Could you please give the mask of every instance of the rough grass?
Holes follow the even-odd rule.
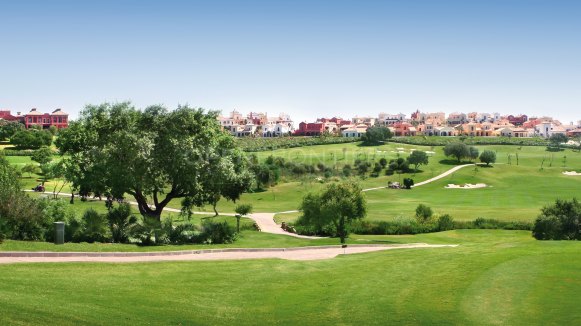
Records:
[[[360,237],[365,239],[402,242],[459,243],[460,247],[432,249],[406,249],[345,256],[329,260],[310,261],[259,260],[237,261],[141,263],[133,264],[76,263],[66,264],[17,264],[0,266],[0,324],[110,325],[161,324],[300,324],[335,325],[339,324],[362,325],[413,324],[445,325],[450,324],[475,325],[575,325],[581,323],[580,299],[578,294],[581,289],[581,262],[578,258],[581,247],[579,242],[546,242],[533,240],[529,232],[480,230],[456,231],[414,236]]]

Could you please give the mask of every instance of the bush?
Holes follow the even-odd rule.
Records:
[[[129,236],[133,228],[136,227],[137,219],[132,213],[130,205],[127,203],[121,203],[116,207],[112,207],[108,212],[106,216],[112,239],[113,243],[125,243],[129,241]]]
[[[532,233],[535,238],[539,240],[581,240],[581,204],[575,199],[570,201],[564,200],[556,200],[555,204],[542,208],[541,213],[536,219]]]
[[[44,226],[44,233],[43,240],[50,242],[54,241],[54,229],[53,222],[63,222],[67,223],[69,219],[74,218],[74,212],[70,209],[70,205],[66,201],[62,199],[42,199],[38,201],[38,205],[42,212],[42,223]],[[73,240],[65,234],[65,240]]]
[[[166,230],[163,230],[161,222],[156,219],[152,217],[144,216],[140,223],[136,223],[131,229],[131,236],[139,240],[142,245],[156,245],[163,244],[165,239],[163,232]]]
[[[0,214],[4,220],[4,229],[7,236],[14,240],[44,240],[49,224],[44,218],[42,211],[39,206],[37,201],[25,194],[9,196],[6,202],[0,203]]]
[[[431,208],[426,205],[422,204],[419,204],[416,209],[415,214],[416,212],[416,218],[422,223],[429,221],[433,214]]]
[[[444,215],[439,216],[437,222],[437,227],[438,231],[445,231],[454,229],[454,222],[453,218],[449,215],[448,214],[444,214]]]
[[[13,145],[19,149],[38,149],[44,146],[50,146],[52,142],[52,135],[49,131],[29,130],[22,130],[17,132],[12,136],[10,140]]]
[[[202,224],[202,231],[198,237],[201,242],[207,244],[225,244],[232,243],[237,239],[237,234],[234,228],[230,226],[227,222],[216,223],[209,221],[207,221]]]
[[[411,189],[411,188],[414,184],[414,183],[413,179],[409,178],[404,178],[403,181],[404,187],[407,189]]]
[[[81,237],[83,241],[91,243],[96,242],[105,242],[107,239],[107,220],[105,215],[99,213],[93,209],[89,207],[84,213],[81,219]]]
[[[381,235],[392,235],[415,234],[445,231],[456,229],[496,229],[519,230],[531,230],[533,224],[525,222],[505,222],[492,219],[488,219],[480,218],[473,221],[454,221],[450,215],[445,214],[438,217],[436,222],[430,221],[422,223],[414,218],[402,217],[398,217],[390,221],[375,221],[363,220],[355,221],[351,226],[351,232],[358,234]],[[303,227],[297,227],[297,233],[302,234],[307,234]],[[313,234],[322,234],[320,233],[310,233]]]
[[[351,176],[352,172],[352,169],[350,165],[346,164],[347,165],[344,165],[342,170],[343,176],[347,177]]]
[[[162,227],[166,242],[172,244],[184,244],[193,242],[194,230],[195,230],[194,226],[190,223],[183,223],[175,225],[170,217],[164,220]]]
[[[380,158],[379,163],[384,169],[387,165],[387,159],[385,158]]]

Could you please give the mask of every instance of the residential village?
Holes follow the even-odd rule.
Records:
[[[282,113],[275,116],[270,116],[266,113],[249,112],[246,116],[235,110],[226,115],[220,115],[218,119],[223,129],[238,137],[318,136],[324,134],[346,137],[361,137],[370,126],[383,126],[389,128],[395,136],[475,136],[494,137],[498,136],[523,138],[530,137],[543,137],[547,138],[554,134],[563,134],[569,137],[581,136],[581,120],[573,123],[566,124],[550,117],[529,117],[525,114],[517,115],[502,115],[498,113],[452,113],[446,116],[445,112],[425,113],[418,110],[412,113],[409,118],[404,113],[394,114],[381,113],[376,117],[361,117],[357,116],[350,119],[343,119],[338,117],[328,118],[319,118],[313,122],[300,122],[297,127],[289,114]],[[69,122],[68,114],[60,109],[56,109],[49,113],[44,113],[33,107],[29,112],[23,114],[19,111],[14,116],[9,109],[0,109],[0,120],[17,121],[23,124],[27,128],[36,125],[44,129],[54,126],[59,129],[67,127]]]
[[[33,126],[39,126],[43,129],[47,129],[53,126],[59,129],[68,127],[68,113],[66,113],[59,108],[54,110],[50,113],[43,113],[34,108],[33,108],[27,113],[18,112],[14,116],[9,109],[0,109],[0,120],[20,122],[28,129]]]
[[[515,137],[519,138],[534,137],[542,137],[547,138],[554,134],[561,134],[571,137],[581,136],[581,120],[574,123],[565,124],[550,117],[529,117],[525,114],[517,115],[507,115],[472,112],[468,113],[452,113],[447,116],[444,112],[428,113],[417,111],[412,113],[408,119],[405,113],[393,114],[381,113],[376,117],[355,117],[350,119],[334,118],[320,118],[313,122],[300,122],[296,128],[294,123],[288,114],[281,114],[277,116],[270,117],[265,113],[258,113],[252,112],[245,116],[235,110],[227,116],[222,116],[218,118],[222,127],[238,137],[252,136],[257,137],[302,136],[316,136],[327,134],[345,137],[361,137],[370,126],[383,126],[389,128],[395,136],[454,136]]]

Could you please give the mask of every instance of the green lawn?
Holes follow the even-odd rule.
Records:
[[[572,241],[543,242],[533,240],[528,231],[463,230],[413,236],[358,236],[363,240],[407,242],[458,243],[460,247],[432,249],[406,249],[337,257],[331,260],[311,261],[257,260],[237,261],[138,263],[128,264],[81,263],[26,264],[0,265],[0,324],[45,324],[70,325],[203,324],[271,324],[384,325],[389,324],[464,325],[577,325],[581,323],[580,297],[581,285],[581,243]]]

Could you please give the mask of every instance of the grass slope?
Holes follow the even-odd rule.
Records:
[[[414,236],[392,237],[360,237],[364,239],[407,242],[460,243],[458,248],[422,249],[407,249],[346,256],[320,261],[296,261],[268,260],[118,264],[83,263],[59,264],[20,264],[0,266],[0,324],[54,324],[63,325],[92,324],[96,325],[113,324],[131,325],[138,324],[304,324],[331,325],[342,324],[383,325],[387,324],[554,325],[573,325],[581,323],[580,300],[578,294],[581,289],[581,262],[578,258],[581,247],[579,242],[543,242],[533,240],[528,232],[514,231],[466,230]]]

